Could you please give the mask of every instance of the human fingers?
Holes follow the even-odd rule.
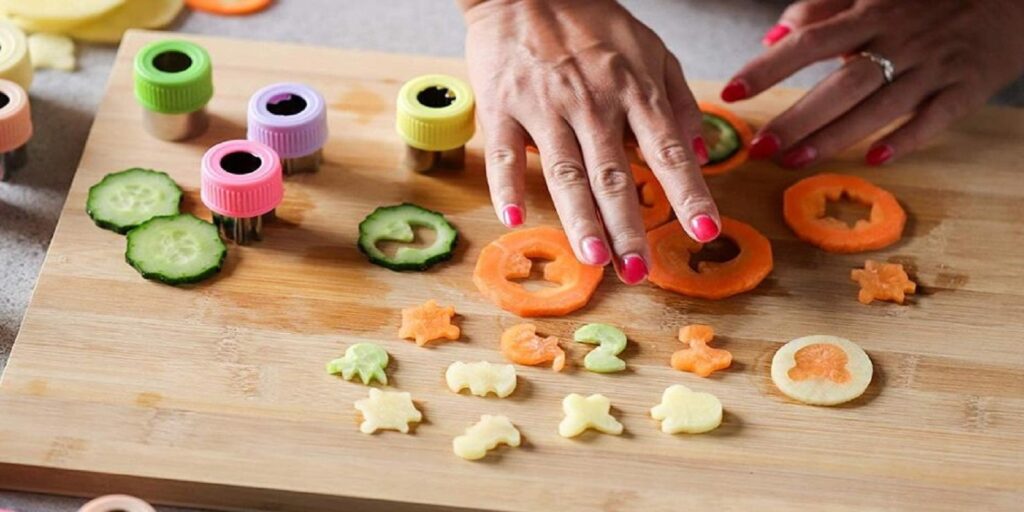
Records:
[[[847,9],[854,4],[854,0],[803,0],[791,4],[785,9],[778,22],[767,31],[762,39],[762,44],[767,47],[773,45],[791,33],[794,29],[799,28],[835,15]]]
[[[525,220],[525,187],[524,183],[525,165],[525,135],[521,125],[505,113],[481,113],[478,118],[485,135],[485,166],[489,191],[493,207],[497,216],[506,227],[513,228],[520,226]]]
[[[983,100],[975,98],[970,88],[964,85],[959,85],[944,89],[925,102],[913,117],[901,126],[872,145],[865,157],[867,164],[877,166],[888,163],[894,158],[907,154],[919,148],[932,138]]]

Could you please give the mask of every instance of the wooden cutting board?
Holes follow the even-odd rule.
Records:
[[[168,34],[133,33],[125,39],[0,389],[0,488],[83,495],[125,491],[159,502],[233,509],[308,511],[456,508],[506,510],[911,510],[1017,510],[1024,496],[1024,181],[1021,171],[1024,113],[988,108],[960,124],[929,148],[886,169],[864,168],[859,147],[825,169],[864,176],[897,194],[911,216],[904,241],[870,257],[907,263],[922,288],[910,305],[859,304],[848,272],[866,257],[830,255],[797,241],[781,220],[781,192],[807,174],[757,162],[710,182],[723,212],[752,224],[772,239],[777,268],[756,291],[720,302],[687,299],[646,285],[627,288],[608,273],[591,305],[570,317],[537,321],[541,331],[567,338],[584,321],[620,324],[629,335],[628,372],[596,375],[579,368],[587,348],[572,346],[569,371],[520,367],[520,387],[509,399],[485,399],[448,392],[442,374],[453,360],[501,362],[497,340],[501,329],[521,321],[481,298],[470,279],[480,248],[505,231],[495,219],[487,197],[477,136],[465,171],[418,175],[399,169],[402,145],[393,132],[393,99],[404,80],[428,72],[464,74],[462,61],[187,36],[208,48],[215,63],[216,96],[210,105],[213,126],[201,139],[179,144],[158,141],[144,134],[131,87],[131,59],[140,45]],[[247,98],[261,85],[284,80],[308,82],[327,97],[332,134],[321,173],[289,179],[284,203],[263,244],[231,249],[222,275],[190,289],[145,282],[123,260],[124,238],[95,227],[83,210],[87,189],[106,173],[135,166],[165,169],[188,191],[184,209],[208,217],[197,196],[199,160],[205,149],[222,140],[243,137]],[[769,359],[782,342],[816,332],[848,337],[864,347],[875,364],[875,378],[864,397],[832,409],[800,405],[782,397],[769,380]],[[369,264],[355,248],[356,224],[375,206],[409,200],[447,213],[464,236],[453,262],[426,273],[395,273]],[[391,352],[393,386],[412,393],[426,418],[413,434],[360,434],[353,402],[367,395],[366,387],[324,374],[324,364],[356,341],[378,341]],[[674,382],[718,395],[726,410],[722,427],[704,436],[668,436],[647,413]],[[693,322],[711,323],[736,359],[731,369],[704,379],[668,367],[678,327]],[[401,309],[434,298],[458,308],[463,340],[423,349],[396,337]],[[606,394],[627,431],[620,437],[592,433],[570,440],[557,436],[561,399],[570,392]],[[524,447],[501,450],[475,464],[453,456],[450,441],[485,413],[507,414],[524,434]],[[736,106],[736,111],[758,126],[792,102],[800,92],[780,89]],[[534,159],[531,163],[529,225],[557,223]],[[718,85],[696,83],[697,96],[713,99]]]

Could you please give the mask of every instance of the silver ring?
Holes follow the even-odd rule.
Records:
[[[893,82],[895,73],[894,65],[890,60],[875,53],[863,51],[859,53],[860,56],[869,60],[880,67],[884,80],[885,84],[889,84]]]

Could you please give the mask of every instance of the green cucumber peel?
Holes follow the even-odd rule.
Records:
[[[611,325],[600,323],[591,323],[578,328],[574,334],[574,342],[598,345],[584,357],[584,366],[587,370],[598,373],[612,373],[622,371],[627,367],[625,361],[616,356],[624,351],[627,345],[627,338],[621,330]]]

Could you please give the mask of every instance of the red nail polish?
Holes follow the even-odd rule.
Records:
[[[718,226],[710,216],[705,214],[699,214],[691,220],[691,228],[698,241],[702,243],[709,242],[718,237],[720,230]]]
[[[745,82],[740,79],[732,79],[724,88],[721,93],[722,100],[729,102],[735,102],[747,98],[749,94],[749,89]]]
[[[771,157],[781,148],[781,141],[777,135],[769,132],[764,132],[757,135],[751,140],[751,146],[748,153],[749,157],[755,159],[763,159]]]
[[[622,259],[621,268],[622,278],[626,284],[637,284],[644,280],[648,274],[648,268],[643,258],[637,255],[627,255]]]
[[[523,222],[523,213],[521,208],[516,205],[507,205],[502,212],[502,219],[506,227],[513,228],[520,226]]]
[[[762,42],[763,46],[772,46],[791,32],[792,28],[786,23],[778,23],[768,30],[763,37]]]
[[[879,166],[884,164],[891,159],[894,154],[894,148],[890,145],[886,144],[882,144],[871,148],[867,153],[865,159],[867,164],[874,166]]]
[[[696,136],[693,140],[692,146],[694,151],[698,157],[700,161],[701,165],[706,164],[709,159],[709,154],[705,142],[701,136]]]
[[[782,157],[782,164],[787,167],[794,168],[799,168],[807,166],[817,158],[817,150],[810,146],[804,145],[788,152]]]
[[[607,265],[611,259],[610,252],[605,244],[601,239],[594,237],[588,237],[583,240],[581,245],[583,254],[586,260],[585,263],[598,266],[602,266]]]

